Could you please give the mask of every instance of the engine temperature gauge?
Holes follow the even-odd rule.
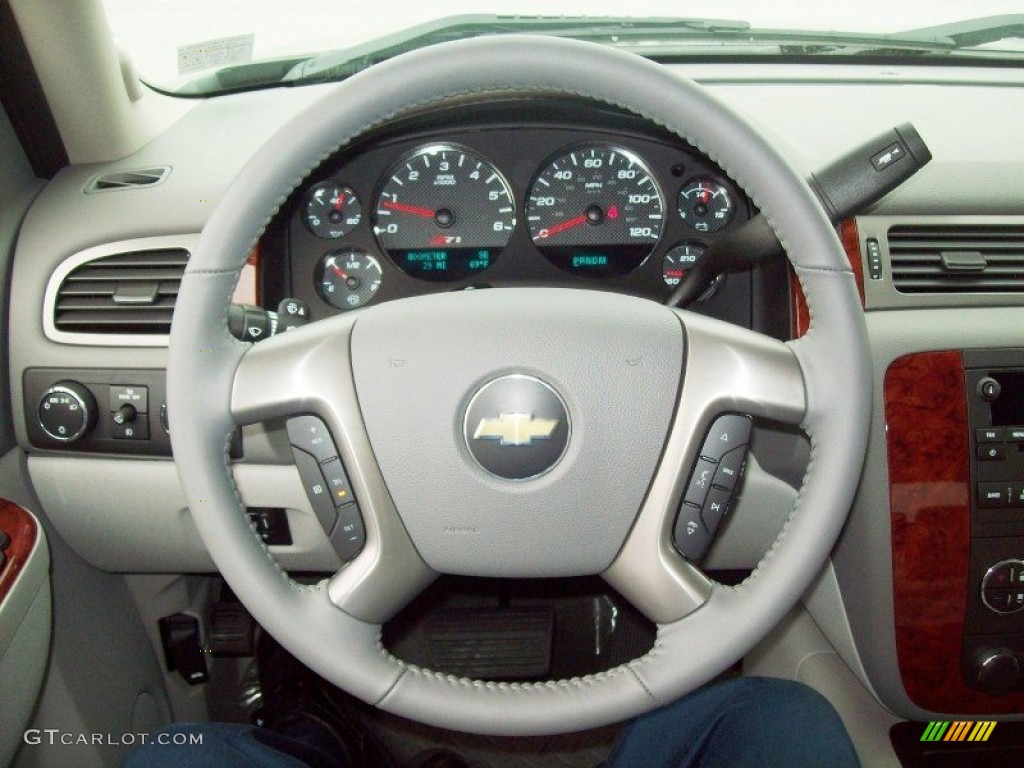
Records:
[[[707,256],[709,248],[704,243],[685,241],[671,248],[665,255],[663,261],[663,279],[666,286],[673,288],[678,285],[688,272]],[[726,275],[717,275],[697,299],[698,302],[706,301],[718,291],[724,283]]]
[[[687,183],[679,192],[677,204],[680,217],[695,231],[705,233],[716,232],[726,227],[732,220],[734,213],[734,204],[730,191],[722,184],[710,178],[696,178]]]
[[[334,251],[324,256],[319,263],[316,277],[318,294],[328,303],[336,308],[344,310],[357,308],[368,302],[376,293],[382,283],[382,270],[378,260],[361,249],[348,247]]]

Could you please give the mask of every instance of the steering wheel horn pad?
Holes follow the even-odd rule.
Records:
[[[298,658],[330,681],[384,710],[439,726],[492,734],[543,734],[585,729],[638,715],[699,686],[742,656],[785,615],[818,572],[836,540],[853,496],[867,441],[870,379],[864,322],[852,275],[838,239],[803,180],[756,131],[702,89],[657,64],[598,45],[550,38],[508,36],[448,43],[397,57],[346,80],[276,134],[237,177],[208,221],[182,283],[171,333],[167,389],[175,459],[197,528],[221,573],[256,619]],[[226,306],[252,245],[293,188],[334,151],[394,117],[450,100],[498,93],[583,98],[629,111],[669,129],[719,163],[765,213],[785,247],[808,300],[812,328],[801,340],[783,343],[744,329],[624,296],[557,289],[498,289],[393,302],[337,316],[252,346],[227,334]],[[380,626],[441,572],[541,577],[597,572],[659,625],[656,646],[642,658],[593,677],[533,684],[502,684],[461,679],[409,666],[380,647]],[[737,588],[717,585],[673,551],[670,531],[686,474],[705,431],[716,415],[732,411],[801,426],[811,439],[812,459],[789,521],[754,573]],[[318,586],[299,585],[282,572],[247,521],[226,450],[236,425],[312,412],[329,425],[367,522],[366,546],[356,558]],[[552,387],[565,402],[572,428],[564,455],[546,472],[525,481],[496,477],[478,466],[465,442],[465,413],[475,393],[489,382],[507,375],[532,376]],[[473,331],[452,320],[462,313]]]

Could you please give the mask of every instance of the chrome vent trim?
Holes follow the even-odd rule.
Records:
[[[903,294],[969,293],[974,294],[999,293],[1024,293],[1024,225],[964,224],[899,224],[888,228],[887,241],[892,283],[896,291]]]
[[[102,192],[153,187],[158,185],[165,181],[171,171],[171,166],[156,166],[152,167],[105,173],[92,178],[86,185],[84,189],[85,194],[90,194]]]
[[[100,245],[73,255],[59,265],[48,282],[43,303],[43,323],[45,336],[55,342],[78,345],[159,347],[168,345],[170,321],[178,286],[199,235],[188,235],[144,238]]]

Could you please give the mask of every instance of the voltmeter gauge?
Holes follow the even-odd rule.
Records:
[[[307,194],[303,209],[303,220],[309,230],[318,237],[326,239],[336,239],[347,235],[358,226],[362,218],[361,206],[357,195],[351,188],[332,181],[325,181],[314,185]]]
[[[731,222],[735,212],[735,206],[730,191],[721,183],[709,178],[696,178],[687,183],[679,192],[677,206],[679,215],[694,231],[705,233],[716,232],[725,228]]]
[[[361,249],[349,247],[330,252],[322,258],[318,266],[316,279],[318,293],[327,303],[336,308],[344,310],[357,308],[367,303],[376,293],[382,283],[382,270],[378,260]]]

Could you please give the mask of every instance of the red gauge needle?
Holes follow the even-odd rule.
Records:
[[[389,200],[386,200],[381,203],[381,207],[389,209],[408,213],[427,218],[435,218],[435,212],[426,208],[410,205]]]
[[[333,207],[336,211],[341,212],[344,204],[344,199],[343,195],[339,194]]]
[[[587,215],[582,215],[553,226],[547,229],[541,230],[538,236],[540,238],[547,238],[559,233],[580,225],[586,223],[587,219]]]
[[[712,195],[710,189],[704,188],[701,192],[700,199],[701,203],[706,204],[708,203]]]
[[[331,267],[332,271],[344,280],[348,279],[347,273],[335,264],[332,264]]]

